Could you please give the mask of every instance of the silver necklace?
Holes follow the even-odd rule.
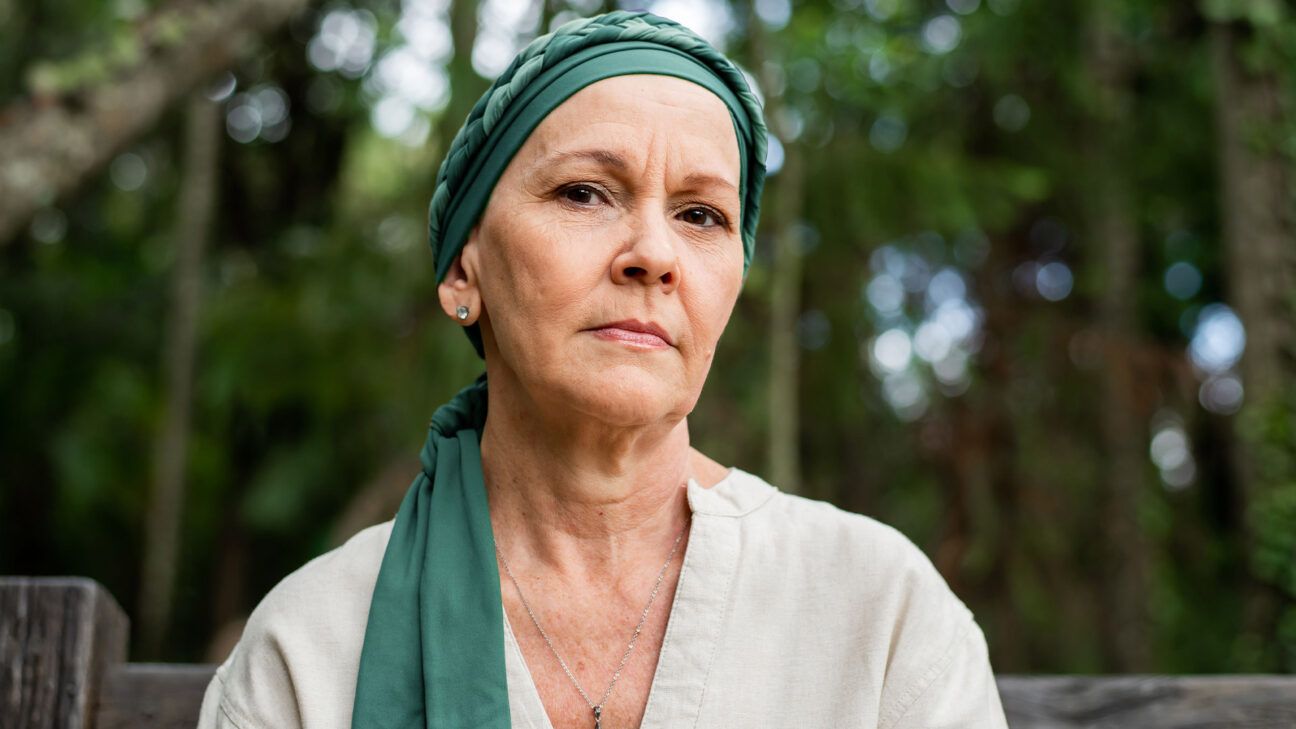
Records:
[[[593,729],[601,729],[601,716],[603,709],[629,658],[645,623],[651,607],[658,593],[668,567],[674,558],[688,525],[687,522],[677,536],[664,564],[659,571],[651,594],[611,680],[597,704],[591,700],[589,696],[579,683],[539,622],[524,595],[507,561],[496,544],[496,551],[499,559],[513,584],[528,615],[551,652],[558,661],[564,672],[592,711],[595,723]]]

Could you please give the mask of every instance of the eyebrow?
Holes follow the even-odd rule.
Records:
[[[693,173],[686,176],[683,181],[687,184],[698,186],[717,186],[736,193],[737,189],[733,183],[725,179],[715,175],[703,173]]]
[[[603,149],[584,149],[569,151],[560,151],[544,159],[539,166],[543,168],[571,160],[590,160],[615,169],[622,170],[628,169],[629,165],[623,157],[611,151]]]
[[[606,149],[593,148],[558,152],[542,160],[536,169],[546,169],[558,164],[573,160],[589,160],[619,171],[627,171],[630,165],[621,155]],[[717,175],[698,172],[687,175],[684,179],[685,184],[700,186],[717,186],[737,193],[737,188],[733,183]]]

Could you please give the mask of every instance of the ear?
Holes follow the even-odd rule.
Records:
[[[483,310],[479,284],[477,229],[475,225],[470,235],[468,241],[450,266],[444,278],[438,286],[438,294],[441,306],[446,315],[462,326],[468,326],[476,323],[481,316]],[[468,317],[461,320],[457,312],[461,306],[467,307]]]

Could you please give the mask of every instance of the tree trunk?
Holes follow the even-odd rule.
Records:
[[[767,452],[770,481],[789,494],[803,492],[799,444],[800,349],[797,326],[801,308],[802,264],[798,225],[802,210],[805,160],[801,146],[786,134],[779,135],[782,101],[774,92],[775,86],[770,72],[780,61],[781,53],[772,45],[760,18],[753,12],[748,13],[749,37],[751,61],[766,92],[764,111],[771,135],[786,140],[783,167],[772,180],[769,190],[766,223],[773,231],[773,252],[770,273],[769,371],[768,390],[769,422]]]
[[[7,243],[35,212],[72,192],[120,151],[153,127],[163,113],[187,93],[248,53],[257,37],[281,25],[307,4],[307,0],[209,0],[205,2],[177,2],[158,12],[149,23],[143,23],[134,44],[143,50],[132,64],[120,70],[112,81],[59,98],[42,98],[14,103],[0,113],[0,216],[0,244]]]
[[[1086,229],[1099,256],[1104,285],[1099,300],[1099,325],[1104,341],[1100,425],[1103,449],[1106,455],[1107,521],[1112,579],[1106,582],[1107,627],[1104,632],[1115,671],[1146,671],[1152,666],[1147,608],[1149,549],[1138,522],[1139,501],[1144,497],[1146,463],[1144,421],[1137,409],[1133,353],[1138,332],[1136,291],[1140,245],[1132,188],[1125,166],[1128,160],[1131,95],[1129,89],[1130,62],[1129,49],[1120,36],[1112,0],[1094,0],[1087,60],[1097,96],[1090,128],[1091,159],[1094,163]]]
[[[983,309],[982,344],[977,353],[977,385],[958,397],[945,401],[938,412],[948,419],[950,434],[936,461],[941,480],[942,521],[939,542],[932,555],[934,564],[959,595],[984,605],[980,619],[987,633],[994,665],[1001,670],[1025,670],[1038,650],[1028,632],[1021,629],[1021,607],[1015,598],[1014,580],[1042,582],[1034,565],[1047,557],[1031,552],[1033,541],[1021,535],[1049,518],[1037,510],[1039,501],[1032,493],[1035,479],[1021,458],[1023,450],[1010,406],[1016,396],[1012,384],[1021,376],[1009,342],[1027,325],[1025,311],[1009,287],[1003,286],[1027,250],[1025,230],[1005,233],[991,247],[978,275],[971,277],[972,297]],[[965,584],[962,574],[969,549],[976,541],[988,553],[986,569],[978,583]]]
[[[803,492],[799,444],[800,426],[800,349],[797,326],[801,308],[802,264],[799,235],[797,227],[804,174],[804,161],[799,145],[790,142],[786,148],[784,165],[779,177],[774,207],[776,224],[771,272],[770,305],[769,451],[770,476],[780,488],[791,493]]]
[[[545,34],[549,32],[549,28],[558,10],[560,4],[560,0],[539,0],[540,8],[539,18],[537,30],[537,36]]]
[[[181,184],[176,235],[177,256],[173,273],[170,316],[165,336],[163,370],[166,383],[166,404],[156,443],[154,477],[149,506],[139,607],[142,650],[147,657],[158,657],[169,621],[177,569],[188,440],[201,285],[202,261],[214,214],[218,172],[218,151],[222,134],[219,104],[195,94],[188,107],[185,137],[184,177]]]
[[[449,23],[452,37],[453,53],[447,65],[447,72],[450,83],[450,99],[437,122],[436,129],[437,142],[440,146],[442,157],[448,152],[455,134],[469,114],[478,99],[488,86],[487,82],[479,76],[473,68],[471,59],[477,31],[478,2],[474,0],[452,0],[449,11]]]
[[[1239,367],[1246,402],[1239,417],[1234,418],[1230,470],[1237,483],[1238,513],[1245,515],[1260,507],[1285,474],[1265,473],[1260,466],[1264,444],[1256,442],[1247,425],[1282,404],[1284,392],[1296,378],[1296,223],[1292,216],[1292,173],[1277,140],[1287,117],[1282,104],[1283,80],[1276,71],[1248,70],[1241,56],[1242,47],[1254,30],[1243,22],[1213,24],[1211,38],[1215,88],[1222,229],[1228,298],[1245,327],[1246,345]],[[1278,604],[1274,591],[1256,583],[1245,601],[1244,622],[1248,633],[1272,637]],[[1245,545],[1248,554],[1254,549],[1257,535],[1251,522],[1244,521]]]
[[[1276,141],[1283,121],[1282,90],[1278,74],[1248,72],[1239,56],[1239,47],[1249,30],[1243,23],[1218,24],[1211,29],[1216,91],[1216,116],[1221,187],[1221,206],[1229,299],[1246,328],[1246,346],[1240,367],[1247,404],[1261,404],[1273,401],[1296,373],[1296,326],[1293,322],[1291,297],[1296,288],[1296,243],[1291,216],[1292,198],[1290,172]],[[1243,442],[1238,445],[1238,471],[1249,502],[1256,487],[1254,467]]]

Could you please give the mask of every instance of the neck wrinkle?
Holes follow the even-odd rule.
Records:
[[[533,572],[538,568],[577,578],[604,578],[623,573],[642,559],[659,560],[691,517],[686,484],[693,475],[694,452],[689,443],[686,419],[671,426],[656,426],[617,433],[597,425],[581,434],[562,432],[543,419],[511,412],[498,396],[492,401],[482,439],[482,462],[496,543],[516,570]]]

